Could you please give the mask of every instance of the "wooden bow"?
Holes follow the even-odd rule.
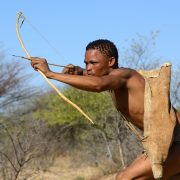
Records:
[[[39,70],[38,71],[43,77],[47,82],[56,92],[62,99],[71,105],[76,109],[87,119],[93,124],[94,124],[94,123],[90,117],[79,107],[74,103],[71,101],[61,93],[53,83]],[[20,18],[23,18],[23,20],[21,24],[22,26],[22,24],[26,18],[25,17],[22,12],[20,12],[17,14],[16,25],[16,34],[20,43],[22,48],[26,54],[28,59],[31,59],[31,57],[29,53],[24,44],[19,32],[19,22]]]

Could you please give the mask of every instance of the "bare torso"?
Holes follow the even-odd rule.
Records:
[[[143,124],[144,104],[144,93],[145,83],[144,79],[140,74],[133,70],[132,71],[131,73],[134,74],[128,79],[126,84],[118,89],[111,91],[110,91],[112,98],[112,99],[117,110],[119,111],[126,117],[135,125],[141,129],[143,129]]]
[[[143,77],[137,72],[133,70],[130,70],[132,74],[127,80],[127,83],[123,86],[118,89],[117,89],[110,91],[110,93],[112,97],[112,99],[117,110],[119,111],[135,125],[141,129],[143,129],[143,125],[144,107],[144,97],[145,81]],[[175,109],[176,113],[176,116],[179,123],[180,123],[180,112],[177,112]]]

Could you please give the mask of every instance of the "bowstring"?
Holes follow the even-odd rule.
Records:
[[[24,23],[25,22],[27,22],[30,27],[45,41],[49,47],[51,47],[52,50],[61,58],[62,58],[67,62],[68,62],[65,57],[52,43],[39,31],[37,27],[30,22],[30,20],[28,20],[22,13],[21,18],[23,19],[20,25],[20,29]]]

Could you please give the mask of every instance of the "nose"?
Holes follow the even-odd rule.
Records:
[[[91,64],[87,64],[86,66],[86,70],[89,71],[93,70],[92,69],[92,68]]]

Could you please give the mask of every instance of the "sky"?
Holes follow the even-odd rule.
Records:
[[[136,37],[137,33],[144,36],[149,36],[150,32],[158,31],[160,32],[156,40],[156,47],[155,52],[157,56],[161,57],[162,63],[168,60],[176,67],[180,65],[180,0],[151,0],[147,1],[143,0],[93,0],[89,1],[83,0],[43,0],[45,1],[39,0],[1,0],[0,11],[0,20],[1,24],[0,33],[0,44],[6,51],[6,55],[8,59],[12,59],[12,54],[26,56],[20,45],[15,32],[15,26],[17,14],[21,10],[26,19],[20,30],[23,41],[31,56],[42,57],[46,58],[51,63],[55,63],[63,65],[72,64],[83,66],[85,48],[88,43],[97,39],[108,39],[114,42],[120,53],[122,47],[129,41]],[[22,60],[23,66],[29,70],[27,71],[34,73],[29,64],[29,62]],[[36,83],[42,82],[36,73],[35,75]],[[15,59],[11,62],[15,63],[21,59]],[[41,37],[45,37],[46,41]],[[120,62],[121,60],[121,53],[120,56]]]

